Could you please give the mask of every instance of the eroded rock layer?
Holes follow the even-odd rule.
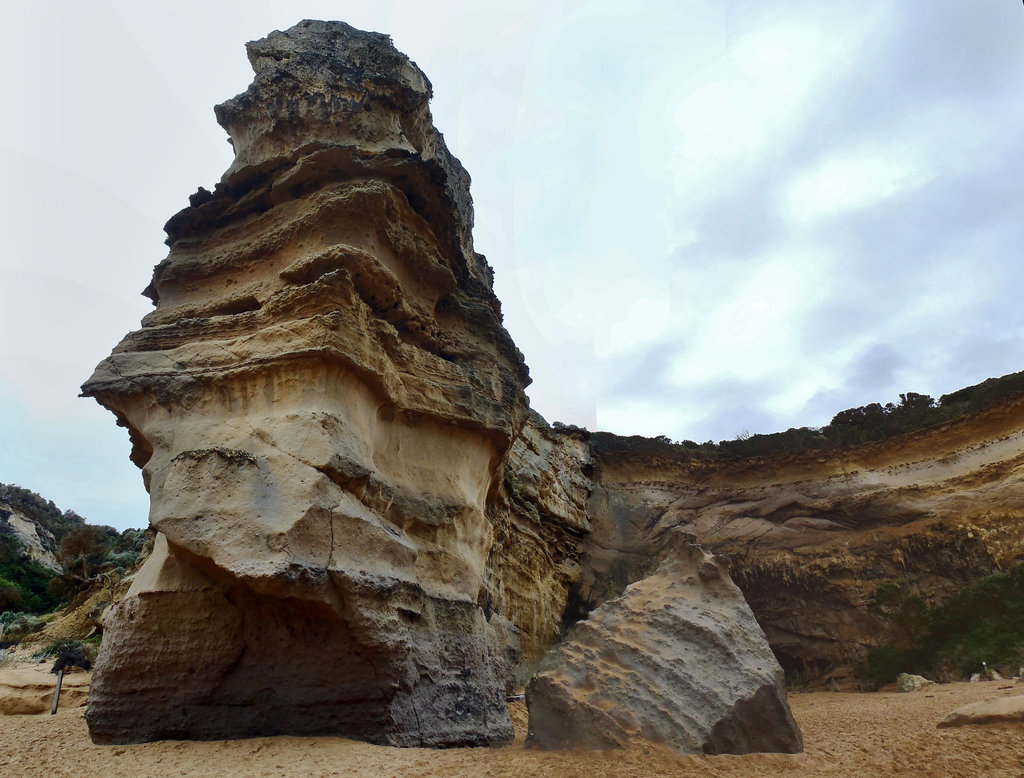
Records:
[[[488,608],[504,616],[513,628],[520,653],[513,671],[515,688],[521,688],[546,652],[564,633],[566,604],[581,575],[585,540],[592,530],[587,507],[593,488],[591,477],[592,463],[589,434],[577,428],[551,427],[539,415],[533,412],[514,442],[499,493],[490,511],[496,534],[488,566]]]
[[[862,658],[865,648],[887,638],[874,595],[883,582],[937,599],[964,583],[1024,557],[1024,398],[915,434],[858,447],[748,460],[703,460],[671,448],[547,423],[527,409],[525,364],[502,325],[489,266],[473,249],[469,178],[431,123],[428,79],[381,34],[359,32],[343,23],[305,22],[248,45],[256,77],[249,89],[216,109],[234,144],[235,160],[213,192],[202,190],[166,225],[170,250],[146,291],[156,306],[83,386],[127,427],[151,500],[157,548],[108,622],[86,714],[94,740],[108,743],[167,738],[217,738],[279,733],[340,735],[396,745],[486,744],[512,736],[503,695],[530,678],[531,738],[544,745],[608,747],[641,737],[693,752],[797,750],[800,742],[765,638],[720,560],[689,544],[688,536],[731,558],[733,574],[786,670],[818,672]]]
[[[527,410],[525,364],[502,325],[486,261],[473,250],[469,178],[431,123],[428,79],[383,36],[336,23],[306,22],[248,45],[256,79],[246,92],[216,108],[235,148],[235,160],[213,192],[200,190],[167,225],[169,252],[146,291],[156,307],[82,387],[126,425],[151,498],[157,549],[108,622],[87,715],[97,742],[323,732],[400,745],[483,744],[512,734],[502,696],[543,668],[530,687],[536,742],[601,747],[643,736],[686,750],[794,749],[799,746],[764,639],[722,567],[680,539],[685,532],[732,559],[733,574],[787,671],[815,673],[862,658],[865,648],[889,637],[874,595],[883,583],[935,598],[1024,556],[1024,398],[929,430],[870,445],[753,460],[709,460],[547,422]],[[720,668],[704,685],[680,681],[706,665]],[[686,713],[696,704],[712,711],[697,723]],[[681,691],[670,700],[658,697],[666,683]]]
[[[109,622],[88,708],[89,728],[96,742],[326,733],[400,745],[480,744],[508,739],[512,732],[503,699],[507,678],[495,676],[493,655],[516,655],[515,632],[487,619],[487,565],[494,534],[486,511],[510,447],[525,418],[527,369],[504,329],[486,261],[473,251],[469,178],[430,121],[430,82],[384,35],[360,32],[342,23],[304,22],[247,46],[257,78],[247,91],[216,109],[235,146],[235,162],[212,193],[201,190],[167,225],[169,251],[147,291],[157,306],[97,369],[82,390],[113,411],[129,433],[151,497],[150,521],[160,534],[157,550]]]
[[[706,461],[646,441],[602,436],[594,453],[594,491],[589,511],[594,533],[587,541],[581,580],[571,596],[570,608],[584,614],[635,579],[632,565],[652,555],[666,534],[679,528],[694,534],[702,544],[731,558],[733,574],[787,672],[817,679],[862,660],[868,647],[896,638],[875,595],[881,585],[937,603],[966,584],[1024,558],[1024,398],[1016,398],[957,421],[877,443],[752,460]]]

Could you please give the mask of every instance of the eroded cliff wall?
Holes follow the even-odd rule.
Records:
[[[385,36],[334,23],[307,21],[247,46],[256,77],[250,89],[216,109],[235,146],[235,160],[213,192],[199,191],[167,225],[169,251],[146,291],[156,306],[83,386],[127,428],[151,498],[150,522],[158,532],[155,551],[109,620],[86,717],[97,742],[323,733],[402,746],[500,743],[512,735],[503,695],[528,681],[535,741],[541,745],[607,747],[639,737],[691,751],[798,750],[801,746],[772,649],[788,670],[817,672],[859,660],[886,632],[871,604],[879,584],[896,582],[935,598],[1024,555],[1020,505],[1024,492],[1024,399],[883,443],[750,460],[711,460],[547,422],[528,409],[524,360],[503,328],[487,262],[473,250],[469,178],[431,123],[428,80]]]
[[[583,613],[629,584],[629,560],[649,557],[676,527],[693,533],[703,545],[732,559],[732,572],[787,672],[815,676],[862,660],[867,648],[892,638],[891,627],[879,616],[874,594],[881,584],[892,584],[937,602],[971,581],[1024,558],[1024,400],[1019,397],[959,420],[881,442],[858,446],[747,460],[709,461],[610,436],[595,437],[593,492],[589,512],[594,532],[583,558],[585,572],[569,603]]]

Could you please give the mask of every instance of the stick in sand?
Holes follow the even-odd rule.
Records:
[[[55,714],[57,710],[60,691],[61,690],[62,680],[64,670],[62,669],[58,671],[55,691],[52,704],[51,715]]]

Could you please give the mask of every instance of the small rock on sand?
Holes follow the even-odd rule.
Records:
[[[971,703],[958,708],[941,720],[937,726],[941,728],[998,723],[1024,722],[1024,695],[1018,695],[999,699]]]
[[[912,692],[935,684],[934,682],[927,679],[922,676],[904,673],[900,673],[897,679],[897,686],[901,692]]]

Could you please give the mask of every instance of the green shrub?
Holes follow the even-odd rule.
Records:
[[[938,606],[928,609],[922,601],[893,584],[884,584],[878,588],[872,608],[894,628],[890,643],[870,650],[861,671],[865,677],[884,683],[891,682],[899,672],[930,674],[950,669],[965,676],[981,671],[983,662],[992,668],[1000,667],[1013,672],[1024,662],[1024,562],[1009,570],[984,577],[967,586]]]
[[[985,577],[966,587],[934,610],[929,617],[930,630],[925,642],[926,649],[934,664],[947,660],[960,672],[966,674],[980,670],[982,661],[991,666],[1017,667],[1024,650],[1024,564],[1019,564],[1009,570]]]
[[[908,672],[914,674],[926,673],[927,663],[922,649],[901,649],[890,646],[880,646],[869,650],[860,676],[880,684],[894,683],[900,673]]]
[[[18,642],[33,633],[43,628],[44,622],[36,616],[30,613],[8,611],[0,614],[0,624],[4,625],[3,636],[4,642]]]
[[[41,613],[51,610],[59,604],[60,600],[48,593],[48,584],[54,573],[27,557],[20,542],[12,536],[0,535],[0,609],[25,611]]]
[[[31,655],[33,659],[42,659],[54,657],[65,651],[82,647],[81,641],[68,638],[64,638],[52,641],[43,648]]]

